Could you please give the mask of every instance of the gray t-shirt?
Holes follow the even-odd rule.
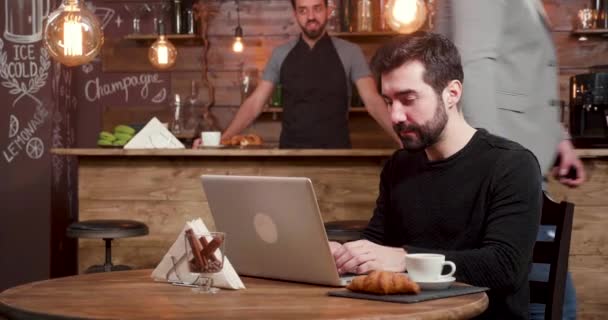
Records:
[[[342,63],[345,72],[349,99],[352,94],[352,83],[354,83],[359,79],[371,75],[371,71],[360,47],[352,43],[336,37],[330,37]],[[271,82],[275,85],[279,83],[281,67],[286,57],[299,41],[301,37],[297,37],[274,49],[270,59],[267,64],[263,74],[262,79]]]

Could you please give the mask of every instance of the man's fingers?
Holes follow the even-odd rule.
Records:
[[[366,253],[354,256],[343,264],[342,267],[338,268],[338,271],[343,274],[344,273],[359,273],[358,271],[358,267],[363,264],[367,263],[367,262],[375,260],[375,255],[369,252]]]
[[[344,244],[341,249],[344,252],[335,259],[337,268],[340,269],[345,269],[344,265],[348,262],[357,257],[366,254],[370,252],[368,249],[362,246],[354,246],[348,247],[347,244]]]
[[[336,255],[338,254],[342,246],[340,243],[333,241],[329,241],[330,252],[331,252],[335,260],[337,257]]]
[[[579,159],[575,159],[568,168],[566,174],[562,174],[561,167],[559,173],[556,177],[559,181],[561,183],[569,187],[577,187],[587,180],[585,169],[583,163]],[[576,176],[568,176],[568,172],[572,169],[569,168],[572,168],[576,170]]]
[[[354,273],[357,274],[367,274],[375,270],[380,270],[382,269],[378,261],[376,260],[371,260],[362,264],[357,267]]]
[[[200,138],[196,138],[193,143],[193,144],[192,148],[195,149],[199,147],[201,143],[201,139]]]

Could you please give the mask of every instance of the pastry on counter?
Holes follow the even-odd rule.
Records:
[[[263,141],[259,135],[255,134],[249,134],[245,135],[236,135],[229,139],[222,139],[221,143],[223,144],[221,145],[232,146],[239,146],[243,147],[248,146],[261,146],[263,143]]]

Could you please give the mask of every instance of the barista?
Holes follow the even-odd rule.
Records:
[[[280,148],[351,148],[351,142],[349,137],[348,120],[349,103],[352,90],[351,82],[355,84],[368,112],[396,142],[400,144],[399,140],[393,130],[385,103],[378,93],[367,63],[360,48],[356,45],[341,39],[329,36],[326,31],[326,27],[330,10],[327,5],[327,0],[291,0],[296,20],[302,31],[300,36],[274,49],[271,57],[267,64],[260,83],[253,93],[246,99],[223,134],[222,139],[229,139],[246,128],[258,117],[277,84],[282,85],[283,103],[282,128],[280,139]]]

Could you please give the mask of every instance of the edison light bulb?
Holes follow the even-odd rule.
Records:
[[[87,63],[94,59],[100,51],[103,43],[103,32],[96,16],[87,9],[85,5],[80,5],[78,0],[63,0],[59,8],[50,14],[44,32],[44,44],[50,54],[54,59],[67,66],[75,66]]]
[[[173,67],[176,61],[177,55],[177,51],[175,47],[171,42],[167,40],[165,36],[161,34],[157,40],[151,45],[148,52],[148,56],[149,60],[154,67],[160,69],[167,69]]]
[[[427,9],[424,0],[391,0],[387,5],[385,12],[385,19],[389,27],[393,30],[400,33],[411,33],[423,26],[427,16]]]
[[[243,51],[244,47],[242,40],[243,36],[243,32],[241,27],[238,25],[235,30],[235,40],[232,47],[233,51],[239,53]]]
[[[242,42],[242,38],[238,37],[236,37],[232,47],[233,51],[239,53],[243,51],[244,47]]]

